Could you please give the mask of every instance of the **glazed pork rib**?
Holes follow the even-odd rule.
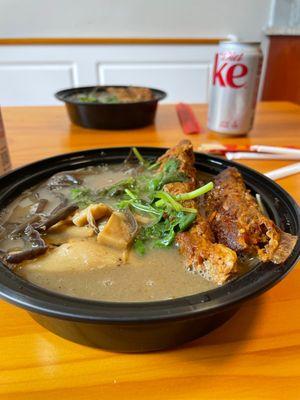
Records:
[[[215,188],[205,196],[204,207],[213,232],[217,241],[238,252],[248,253],[257,256],[262,262],[271,261],[277,264],[284,262],[292,251],[298,238],[282,231],[270,219],[263,215],[255,199],[246,188],[242,176],[236,168],[228,168],[215,177]]]
[[[222,244],[215,243],[214,235],[205,217],[198,212],[197,218],[189,231],[178,233],[176,237],[176,243],[185,261],[186,267],[198,272],[207,279],[213,281],[218,284],[222,284],[237,272],[237,256],[235,252]],[[176,146],[167,151],[158,161],[161,162],[161,169],[165,162],[171,158],[175,158],[180,161],[179,169],[190,179],[186,182],[182,182],[170,183],[164,186],[164,190],[174,195],[187,192],[196,189],[197,185],[196,169],[194,167],[194,156],[192,144],[186,140],[181,142]],[[198,208],[196,200],[191,200],[183,202],[184,207]]]

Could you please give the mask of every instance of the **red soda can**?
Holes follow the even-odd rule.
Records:
[[[208,128],[213,131],[226,135],[243,135],[250,131],[253,125],[263,58],[260,43],[234,42],[225,41],[220,43],[217,54],[215,56],[214,64],[212,74],[212,81],[209,105],[208,122]]]

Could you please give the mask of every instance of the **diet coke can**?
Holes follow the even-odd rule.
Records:
[[[263,58],[261,49],[259,43],[230,42],[220,42],[217,54],[215,56],[214,64],[212,74],[212,81],[209,105],[208,126],[210,130],[226,135],[240,135],[245,134],[251,130],[253,124]]]

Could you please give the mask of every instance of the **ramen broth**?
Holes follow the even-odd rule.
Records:
[[[131,249],[125,263],[121,260],[119,251],[99,245],[90,227],[79,228],[74,226],[63,232],[58,228],[43,234],[44,240],[51,244],[51,248],[44,254],[32,260],[23,261],[14,268],[16,274],[37,285],[55,292],[80,298],[118,302],[123,301],[135,302],[171,299],[202,292],[215,288],[215,284],[204,279],[201,275],[190,272],[184,266],[183,260],[175,245],[167,248],[150,248],[143,256]],[[10,237],[12,231],[21,224],[27,221],[40,199],[46,199],[47,203],[41,213],[49,215],[61,201],[71,202],[70,194],[74,185],[59,185],[49,188],[49,180],[23,193],[10,204],[1,214],[0,249],[4,251],[19,251],[27,248],[31,245],[20,236]],[[122,164],[111,166],[97,166],[69,172],[81,181],[80,185],[95,190],[110,186],[121,180],[139,173],[136,167],[126,167]],[[111,200],[110,206],[115,207],[114,201]]]

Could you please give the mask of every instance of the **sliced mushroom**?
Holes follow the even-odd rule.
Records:
[[[6,257],[6,261],[9,263],[13,264],[17,264],[22,262],[26,260],[30,260],[35,258],[43,254],[47,251],[47,246],[43,247],[34,247],[34,248],[18,252],[9,253]]]
[[[15,264],[13,264],[9,262],[8,263],[7,257],[7,253],[4,251],[0,249],[0,261],[6,268],[7,266],[7,268],[12,270],[15,266]]]
[[[75,214],[72,220],[75,225],[80,227],[85,225],[90,222],[90,223],[93,228],[93,224],[96,228],[96,224],[94,222],[106,216],[110,216],[112,212],[111,208],[106,205],[102,203],[98,203],[100,204],[92,204],[86,208],[80,211]]]
[[[39,199],[38,202],[33,205],[30,210],[31,214],[38,214],[43,212],[48,203],[48,200],[43,198],[41,199]]]
[[[35,258],[42,254],[43,254],[47,251],[48,247],[45,243],[40,234],[36,229],[34,229],[32,225],[27,225],[24,231],[25,236],[32,245],[33,247],[30,249],[26,249],[26,250],[8,253],[5,258],[6,261],[11,264],[17,264],[22,262],[26,260],[30,260]]]
[[[56,213],[55,214],[51,214],[50,217],[40,224],[36,226],[35,227],[36,230],[41,231],[45,231],[47,230],[58,222],[65,219],[70,215],[74,213],[78,208],[78,206],[73,204],[71,204],[61,209]]]
[[[56,214],[57,212],[66,207],[68,203],[68,199],[61,195],[60,195],[56,197],[59,197],[61,201],[51,212],[52,215]]]
[[[12,238],[13,238],[23,233],[27,226],[28,226],[34,223],[39,221],[40,220],[40,216],[38,215],[32,215],[28,220],[21,224],[10,233],[9,237]]]
[[[73,215],[69,215],[69,216],[64,219],[63,219],[59,221],[55,224],[51,226],[48,230],[48,232],[52,232],[52,231],[60,228],[64,228],[68,226],[72,226],[73,225],[72,216]]]
[[[32,225],[29,225],[25,228],[24,233],[26,238],[32,243],[34,247],[44,247],[46,246],[44,241],[40,234]]]
[[[48,180],[47,185],[50,189],[58,189],[64,187],[72,186],[74,185],[78,185],[82,182],[80,178],[77,177],[75,173],[69,172],[62,172],[58,173],[53,176]]]

